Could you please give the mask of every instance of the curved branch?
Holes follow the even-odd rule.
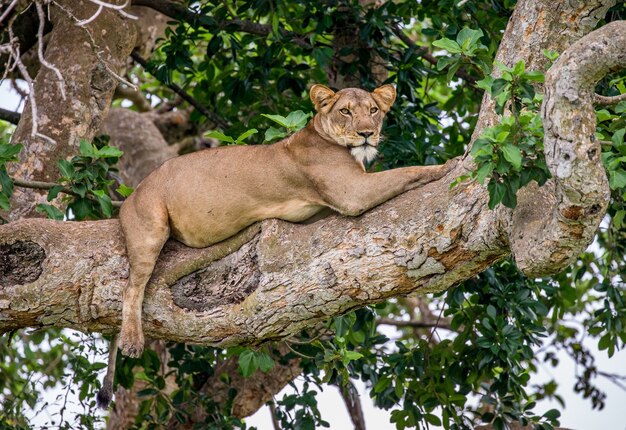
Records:
[[[594,100],[595,104],[602,105],[613,105],[621,102],[622,101],[626,101],[626,93],[616,96],[608,97],[610,96],[604,96],[597,94],[594,95]]]
[[[596,119],[593,104],[595,97],[594,89],[596,82],[606,75],[626,68],[626,21],[618,21],[609,24],[585,36],[565,51],[547,73],[542,114],[545,132],[544,144],[547,163],[554,178],[551,185],[553,191],[551,201],[535,200],[527,192],[525,205],[514,212],[509,233],[512,251],[518,266],[529,276],[539,276],[557,271],[569,264],[591,242],[608,205],[610,194],[606,173],[601,161],[601,146],[594,136]]]

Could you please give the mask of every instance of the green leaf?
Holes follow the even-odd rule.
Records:
[[[612,137],[612,142],[615,146],[619,146],[624,144],[624,138],[626,131],[626,129],[622,128],[614,133]]]
[[[0,193],[0,209],[7,211],[10,209],[10,203],[9,199],[4,193]]]
[[[258,130],[253,128],[253,129],[248,130],[242,134],[237,138],[235,142],[238,144],[244,144],[244,140],[253,135],[259,132],[258,131]]]
[[[104,146],[98,150],[98,157],[101,158],[120,158],[124,153],[120,150],[114,147],[106,146]]]
[[[56,207],[51,205],[45,204],[37,204],[35,209],[36,211],[45,215],[50,219],[57,220],[64,220],[64,214]]]
[[[613,118],[614,117],[609,111],[605,109],[601,109],[601,110],[596,111],[597,119],[598,122],[602,122]]]
[[[93,152],[98,150],[92,144],[86,140],[81,140],[79,146],[79,150],[80,154],[87,157],[94,158],[95,154],[97,153]]]
[[[97,200],[100,206],[102,212],[107,218],[111,218],[113,210],[112,202],[109,196],[102,190],[95,190],[94,193],[97,197]]]
[[[288,128],[292,131],[297,131],[305,126],[310,115],[305,113],[300,110],[296,110],[298,111],[291,112],[285,119]]]
[[[509,143],[505,143],[501,148],[505,159],[508,161],[518,170],[521,168],[522,160],[522,155],[520,149],[516,146]]]
[[[274,127],[271,126],[266,130],[265,135],[265,141],[268,142],[280,138],[282,138],[288,135],[287,131],[283,129],[278,129]]]
[[[515,76],[521,76],[525,71],[525,64],[524,60],[519,60],[515,65],[511,73]]]
[[[127,197],[131,195],[134,190],[134,188],[126,186],[125,184],[120,184],[120,185],[116,190],[116,192],[126,198]]]
[[[490,198],[488,204],[489,209],[493,209],[501,202],[504,195],[506,191],[506,187],[503,183],[492,180],[488,184],[488,190]]]
[[[58,196],[58,193],[62,191],[64,187],[61,185],[54,185],[49,191],[47,197],[47,201],[50,201],[54,199]]]
[[[489,163],[483,164],[476,172],[476,178],[478,182],[482,185],[487,177],[490,176],[493,171],[495,166],[494,163],[490,162]]]
[[[523,74],[523,77],[528,80],[535,82],[543,83],[545,80],[545,75],[543,72],[537,71],[530,71]]]
[[[543,414],[543,417],[547,418],[551,420],[555,420],[559,418],[561,415],[561,413],[556,409],[552,409]]]
[[[616,105],[614,109],[615,112],[618,113],[622,113],[626,112],[626,101],[622,101]]]
[[[220,141],[226,142],[229,143],[234,143],[235,141],[233,138],[222,133],[217,131],[211,131],[209,132],[204,134],[205,137],[214,138]]]
[[[75,171],[74,167],[69,161],[65,160],[59,160],[58,163],[57,163],[62,176],[68,179],[72,179],[75,173]]]
[[[266,114],[261,114],[262,116],[267,118],[273,121],[286,128],[290,127],[289,126],[289,124],[288,119],[280,115]]]
[[[347,350],[344,355],[349,361],[356,360],[357,360],[363,357],[363,354],[360,353],[356,351],[348,350]]]
[[[23,149],[23,144],[0,144],[0,163],[11,161],[17,161],[16,155]]]
[[[459,46],[460,46],[466,51],[478,43],[478,42],[483,35],[483,33],[481,29],[476,30],[467,28],[463,28],[457,35],[456,39]]]
[[[267,372],[273,368],[275,364],[274,360],[265,352],[261,352],[258,356],[258,365],[262,372]]]
[[[255,352],[250,349],[246,349],[240,354],[238,362],[242,374],[246,379],[250,376],[258,369],[259,365],[257,356]]]
[[[611,189],[615,190],[620,189],[626,187],[626,171],[620,168],[621,169],[613,170],[609,171],[609,184]]]
[[[459,53],[463,52],[459,44],[451,39],[444,38],[433,42],[432,45],[439,48],[446,50],[451,53],[456,54],[454,53]]]

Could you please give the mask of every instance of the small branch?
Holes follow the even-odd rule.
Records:
[[[438,59],[428,52],[427,48],[419,46],[404,33],[401,28],[396,25],[392,25],[391,28],[395,35],[404,43],[410,48],[414,50],[419,55],[432,65],[436,65],[438,63]],[[464,68],[461,68],[454,74],[458,77],[464,80],[474,88],[476,83],[476,78],[470,75]]]
[[[169,17],[177,20],[186,22],[194,27],[198,25],[212,30],[212,28],[202,24],[198,19],[203,16],[196,13],[181,5],[165,0],[133,0],[131,5],[149,7]],[[223,30],[227,28],[232,28],[239,31],[264,37],[266,37],[272,33],[272,25],[256,23],[248,20],[232,19],[234,20],[225,20],[217,23],[219,29]],[[313,49],[313,45],[307,42],[304,36],[299,34],[294,33],[281,28],[279,30],[282,36],[290,38],[295,44],[305,49]]]
[[[210,120],[223,129],[230,127],[230,124],[213,112],[207,109],[180,87],[173,83],[165,84],[183,99],[189,103]],[[136,51],[133,51],[130,56],[147,71],[150,72],[147,61]]]
[[[0,120],[2,120],[6,121],[15,125],[17,125],[20,120],[21,116],[20,112],[15,112],[1,108],[0,109]]]
[[[276,407],[274,401],[270,401],[268,405],[270,410],[273,428],[275,430],[281,430],[281,428],[277,418],[276,417]]]
[[[352,382],[348,381],[345,387],[338,387],[340,393],[343,399],[349,414],[355,430],[366,430],[365,420],[362,407],[358,393]]]
[[[594,104],[599,105],[606,105],[604,106],[614,105],[622,101],[626,101],[626,93],[615,96],[611,96],[613,97],[598,95],[600,94],[595,94],[594,97]]]
[[[18,1],[19,0],[13,0],[9,6],[7,8],[2,14],[0,17],[0,23],[10,14],[13,8],[17,5]]]
[[[384,325],[390,325],[398,327],[424,328],[440,328],[448,330],[452,330],[451,326],[444,322],[427,323],[413,320],[409,321],[396,320],[389,318],[377,318],[377,324]]]
[[[25,188],[45,190],[49,190],[58,185],[60,185],[56,183],[39,181],[33,181],[16,178],[11,178],[15,186]],[[64,187],[59,191],[69,195],[78,196],[78,194],[68,188]],[[113,200],[111,204],[115,207],[121,207],[123,201],[119,201]]]
[[[49,69],[54,72],[57,77],[60,94],[62,99],[66,101],[65,86],[65,81],[59,69],[50,63],[44,58],[43,51],[43,36],[45,24],[46,21],[42,5],[38,1],[35,4],[39,20],[38,30],[37,35],[37,43],[38,47],[37,51],[39,60],[41,65]]]

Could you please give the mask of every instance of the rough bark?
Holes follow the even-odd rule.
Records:
[[[86,19],[93,15],[98,6],[90,2],[65,1],[50,5],[52,28],[45,55],[46,60],[61,70],[65,81],[66,100],[62,99],[56,75],[49,68],[41,68],[34,81],[35,96],[37,107],[38,132],[51,138],[53,142],[39,136],[33,136],[31,101],[27,102],[19,124],[12,138],[13,143],[23,143],[25,148],[20,154],[20,161],[11,173],[17,177],[30,180],[53,181],[58,178],[57,160],[66,158],[77,153],[80,140],[93,138],[109,108],[113,92],[118,82],[111,72],[119,74],[134,44],[135,38],[134,26],[127,20],[112,10],[104,9],[96,19],[84,27],[76,26],[76,19]],[[45,199],[45,192],[29,189],[16,189],[9,219],[14,220],[26,216],[35,216],[34,207]]]

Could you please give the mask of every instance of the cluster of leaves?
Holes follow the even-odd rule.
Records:
[[[481,29],[476,30],[468,28],[463,28],[457,35],[456,40],[452,40],[445,37],[432,43],[434,46],[444,49],[452,55],[439,58],[437,65],[437,69],[441,71],[447,70],[446,77],[448,81],[452,81],[456,72],[464,65],[475,64],[482,71],[488,73],[491,69],[491,58],[487,47],[481,43],[481,39],[485,36]]]
[[[495,79],[490,76],[480,81],[479,85],[487,91],[496,102],[496,112],[502,115],[508,107],[511,115],[505,115],[498,124],[485,130],[473,144],[471,152],[477,166],[470,176],[482,184],[488,179],[489,208],[493,209],[500,203],[509,208],[515,208],[517,204],[517,191],[534,180],[542,186],[550,177],[543,152],[543,127],[538,112],[542,97],[535,93],[533,83],[543,82],[544,76],[542,72],[525,71],[525,62],[521,61],[511,68],[498,63],[502,76]]]
[[[37,204],[37,210],[52,219],[61,220],[65,218],[78,220],[110,218],[113,214],[113,205],[108,191],[116,181],[110,178],[110,173],[116,171],[114,166],[123,154],[119,149],[107,145],[109,137],[104,137],[91,143],[84,140],[80,142],[79,155],[73,157],[70,161],[64,160],[59,160],[58,165],[61,175],[58,181],[59,184],[50,189],[47,197],[48,201],[54,200],[60,193],[64,193],[63,201],[67,204],[65,213],[61,212],[56,206],[45,204]],[[122,184],[115,190],[124,197],[130,195],[132,189]]]
[[[265,118],[269,119],[280,126],[279,128],[271,126],[266,130],[264,142],[268,142],[285,137],[298,131],[306,126],[308,120],[313,114],[307,114],[299,110],[290,113],[285,117],[281,115],[273,114],[260,114]],[[214,138],[226,144],[235,144],[240,145],[245,144],[245,140],[259,131],[256,129],[250,129],[242,133],[239,137],[235,138],[228,136],[221,132],[217,131],[211,131],[204,134],[207,137]]]

